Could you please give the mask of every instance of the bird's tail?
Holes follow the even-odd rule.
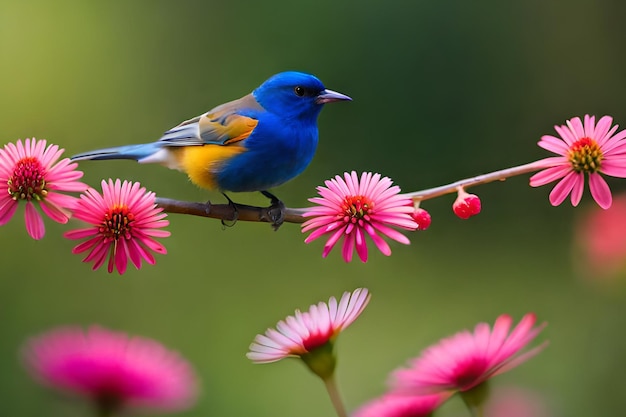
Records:
[[[153,162],[149,160],[162,149],[162,144],[156,142],[143,144],[131,145],[94,150],[74,155],[69,159],[74,161],[87,160],[101,160],[124,159],[134,160],[140,162]]]

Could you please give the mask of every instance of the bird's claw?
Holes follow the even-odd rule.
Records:
[[[271,203],[267,210],[267,214],[272,226],[275,231],[282,225],[285,219],[285,207],[284,203],[280,200],[273,194],[266,190],[260,192],[269,199]]]
[[[221,219],[221,223],[223,227],[232,227],[236,224],[238,219],[239,213],[236,203],[234,203],[225,193],[221,193],[227,198],[229,205],[233,210],[233,214],[231,219]]]
[[[285,219],[285,206],[283,202],[277,199],[273,199],[270,206],[268,208],[267,213],[271,223],[271,225],[274,231],[278,230],[283,223]]]

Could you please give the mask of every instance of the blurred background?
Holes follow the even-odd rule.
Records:
[[[96,148],[156,140],[163,131],[216,105],[246,94],[275,72],[292,69],[315,73],[330,88],[354,97],[353,103],[328,105],[319,118],[320,144],[311,166],[298,178],[273,191],[291,207],[305,206],[323,180],[345,171],[376,171],[390,177],[405,191],[416,191],[548,156],[535,144],[543,134],[553,134],[553,126],[575,116],[610,114],[626,125],[624,3],[613,0],[501,1],[333,1],[151,1],[113,2],[0,0],[0,122],[3,144],[28,137],[44,138],[65,148],[68,155]],[[345,264],[336,248],[326,260],[321,258],[322,240],[306,245],[298,225],[286,224],[276,233],[267,224],[239,223],[225,230],[217,220],[170,215],[172,237],[163,241],[170,253],[157,257],[157,264],[120,275],[97,271],[70,252],[75,243],[61,234],[79,223],[62,226],[46,220],[47,238],[35,242],[26,235],[22,212],[0,230],[0,414],[10,416],[86,416],[85,406],[50,393],[30,380],[20,361],[19,349],[30,336],[63,324],[94,324],[158,340],[189,359],[202,381],[202,395],[195,407],[179,416],[334,416],[322,384],[294,359],[270,365],[254,365],[244,356],[254,336],[298,309],[365,285],[374,296],[359,320],[338,339],[338,382],[349,411],[384,391],[388,373],[439,339],[506,312],[518,319],[531,310],[550,324],[538,339],[550,339],[550,347],[523,366],[494,380],[494,385],[527,387],[537,394],[555,416],[620,415],[626,407],[622,381],[626,362],[626,292],[619,276],[600,282],[589,268],[581,267],[574,236],[581,217],[594,205],[587,191],[580,208],[549,206],[549,187],[530,189],[527,176],[470,189],[482,198],[483,213],[467,221],[456,218],[450,209],[454,195],[424,203],[434,219],[429,230],[412,234],[410,247],[392,243],[393,256],[385,257],[373,250],[369,262]],[[80,163],[89,185],[110,177],[139,181],[160,196],[193,201],[223,201],[223,196],[196,189],[180,172],[123,161]],[[440,411],[442,416],[464,415],[461,401],[455,398]],[[233,195],[237,202],[265,205],[267,199],[255,194]],[[626,181],[608,181],[614,191],[626,190]]]

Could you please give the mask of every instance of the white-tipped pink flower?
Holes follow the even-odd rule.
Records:
[[[325,348],[329,346],[331,353],[333,343],[338,335],[358,318],[370,300],[370,294],[366,288],[358,288],[351,293],[345,292],[338,303],[334,296],[330,298],[328,304],[321,302],[315,305],[311,305],[308,311],[302,312],[297,309],[294,316],[289,316],[284,320],[279,321],[275,329],[268,329],[264,335],[257,335],[250,347],[246,357],[256,363],[268,363],[277,361],[287,357],[300,357],[311,367],[311,355],[320,350],[327,352]],[[331,375],[334,370],[334,358],[330,368],[324,363],[323,377]],[[311,369],[315,372],[319,374],[317,370]]]
[[[560,179],[549,195],[552,206],[560,205],[570,194],[572,206],[578,206],[584,190],[585,176],[589,176],[589,186],[591,194],[600,207],[605,209],[611,206],[612,199],[611,192],[606,182],[600,174],[626,179],[626,131],[623,130],[616,134],[619,125],[612,126],[613,119],[609,116],[603,116],[596,125],[594,116],[585,115],[584,122],[578,117],[566,121],[566,125],[554,127],[560,137],[544,135],[538,143],[539,146],[560,156],[547,158],[541,161],[545,163],[548,168],[537,173],[530,178],[530,186],[538,187]]]
[[[338,241],[343,239],[342,254],[345,261],[350,263],[355,249],[360,259],[365,263],[369,257],[365,236],[369,236],[380,251],[389,257],[391,249],[381,234],[401,243],[410,244],[409,239],[393,227],[409,230],[416,230],[418,226],[411,216],[413,212],[413,205],[411,199],[399,194],[401,188],[392,185],[392,181],[387,177],[381,178],[381,175],[364,172],[359,179],[355,171],[325,181],[326,187],[321,186],[317,187],[320,197],[311,198],[310,201],[319,205],[309,209],[303,216],[312,218],[303,223],[302,232],[313,231],[304,241],[308,243],[323,236],[329,237],[323,251],[323,257],[327,256]]]
[[[396,395],[388,393],[365,404],[353,413],[351,417],[430,417],[433,413],[449,396],[445,394],[426,395],[422,396]]]
[[[161,229],[170,223],[163,219],[167,216],[155,202],[155,194],[147,191],[137,183],[109,179],[109,181],[102,181],[103,194],[90,187],[80,198],[74,210],[74,216],[92,225],[91,227],[67,232],[63,235],[70,239],[88,239],[73,249],[73,253],[77,254],[89,251],[83,262],[94,262],[93,269],[99,269],[108,257],[107,271],[110,273],[116,268],[121,275],[127,270],[128,258],[138,270],[143,260],[152,265],[156,262],[151,251],[162,254],[166,253],[165,247],[155,239],[169,236],[170,232]]]
[[[536,318],[534,314],[527,314],[511,332],[512,318],[506,314],[498,317],[492,330],[487,323],[479,323],[473,332],[463,331],[441,341],[423,351],[419,357],[410,361],[408,369],[399,369],[393,373],[391,383],[395,390],[403,393],[422,394],[444,392],[464,392],[476,387],[492,377],[512,369],[541,351],[547,345],[545,343],[526,352],[520,353],[538,334],[545,327],[545,323],[535,327]]]
[[[56,145],[47,145],[46,140],[37,140],[33,138],[6,144],[0,151],[0,226],[6,224],[14,215],[20,201],[25,201],[25,223],[28,234],[34,239],[42,239],[45,234],[45,228],[41,214],[35,208],[34,202],[38,202],[42,211],[53,220],[63,224],[68,222],[76,198],[63,194],[59,192],[81,192],[87,189],[87,185],[77,180],[83,176],[83,172],[75,170],[78,165],[67,158],[58,161],[64,151]]]
[[[195,401],[197,388],[196,379],[190,365],[175,352],[170,351],[156,341],[138,337],[131,338],[124,334],[93,326],[86,333],[80,327],[66,327],[55,329],[33,338],[28,342],[23,351],[26,364],[34,378],[41,383],[56,389],[88,398],[99,409],[100,415],[109,415],[132,408],[147,408],[154,412],[176,411],[190,407]]]

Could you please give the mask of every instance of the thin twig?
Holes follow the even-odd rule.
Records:
[[[420,191],[402,194],[405,196],[411,198],[415,201],[421,201],[438,197],[443,195],[457,192],[459,188],[467,188],[496,181],[501,181],[514,176],[521,175],[540,170],[548,166],[542,161],[534,162],[485,174],[457,181],[446,185]]]

